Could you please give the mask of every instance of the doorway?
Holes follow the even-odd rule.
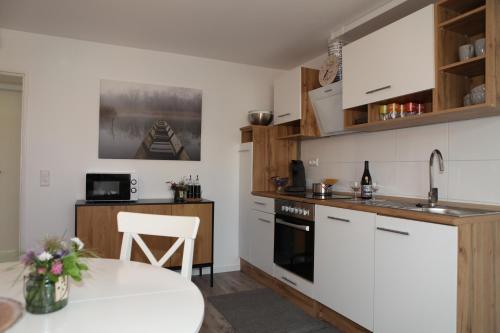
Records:
[[[20,75],[9,74],[0,72],[0,190],[0,262],[17,260],[19,256],[20,222],[20,184],[21,152],[21,127],[23,84],[23,77]]]

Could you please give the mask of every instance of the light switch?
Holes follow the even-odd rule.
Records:
[[[50,186],[50,171],[48,170],[40,170],[40,186],[42,187],[46,187]]]

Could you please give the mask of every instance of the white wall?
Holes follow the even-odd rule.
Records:
[[[245,123],[246,111],[255,108],[269,108],[272,104],[272,82],[277,72],[273,70],[206,59],[19,32],[10,30],[0,30],[0,70],[26,74],[26,105],[23,123],[23,203],[21,220],[22,248],[32,247],[44,234],[74,234],[74,201],[84,197],[84,174],[86,169],[119,170],[135,169],[140,177],[140,191],[143,198],[171,197],[164,182],[189,174],[200,174],[204,197],[215,201],[215,265],[218,270],[238,268],[238,180],[238,168],[237,149],[239,141],[239,127]],[[99,79],[106,79],[197,88],[203,90],[202,139],[201,162],[130,160],[98,160],[98,131]],[[39,187],[39,170],[51,170],[51,187]]]
[[[435,162],[435,178],[439,191],[439,198],[451,201],[470,202],[500,205],[500,179],[498,175],[500,171],[500,116],[480,119],[365,134],[354,134],[302,142],[302,158],[305,162],[308,182],[314,182],[326,177],[340,179],[339,190],[348,190],[349,181],[361,179],[364,160],[369,160],[372,178],[383,186],[378,194],[425,198],[429,189],[428,161],[432,150],[436,148],[442,152],[445,160],[445,172],[440,175]],[[320,157],[319,167],[308,167],[307,160]]]

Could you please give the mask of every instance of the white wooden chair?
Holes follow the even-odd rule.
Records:
[[[135,240],[146,256],[152,265],[162,267],[166,262],[184,242],[184,246],[181,275],[187,279],[191,280],[194,245],[194,241],[197,234],[200,221],[198,217],[172,216],[148,214],[124,212],[119,212],[117,216],[118,222],[118,231],[124,233],[121,247],[120,260],[126,260],[130,262],[132,245],[132,240]],[[157,260],[139,234],[172,237],[179,237],[168,251],[163,255],[161,259]]]

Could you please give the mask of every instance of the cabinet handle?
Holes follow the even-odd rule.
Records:
[[[326,93],[333,91],[332,90],[332,89],[328,89],[323,92]]]
[[[409,232],[400,231],[392,229],[385,228],[381,227],[377,227],[377,230],[388,232],[399,234],[407,236],[411,235],[409,233]]]
[[[292,114],[290,113],[287,113],[283,114],[276,116],[279,118],[287,116],[290,116]]]
[[[271,221],[261,218],[258,218],[258,220],[263,222],[268,223],[269,223],[270,225]]]
[[[260,205],[266,205],[264,202],[254,201],[255,204]]]
[[[388,85],[386,86],[372,90],[366,92],[366,94],[370,94],[383,90],[391,88],[391,85]]]
[[[281,277],[282,279],[283,280],[289,283],[290,284],[291,284],[295,286],[297,286],[297,283],[294,282],[283,276]]]
[[[327,216],[328,219],[339,221],[343,222],[347,222],[347,223],[351,222],[351,221],[347,219],[339,218],[331,216]]]
[[[241,149],[243,150],[238,150],[238,152],[246,152],[251,150],[249,149]]]

